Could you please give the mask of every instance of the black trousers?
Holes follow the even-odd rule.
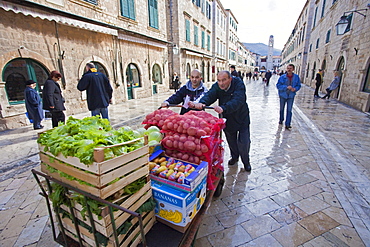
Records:
[[[315,96],[319,96],[318,91],[319,93],[319,89],[321,85],[322,84],[316,83],[315,93],[314,94]]]
[[[52,126],[53,128],[58,126],[58,123],[61,122],[65,123],[65,113],[64,115],[63,111],[50,111],[52,116]]]

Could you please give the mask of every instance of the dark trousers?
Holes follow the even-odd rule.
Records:
[[[316,83],[316,88],[315,89],[314,96],[319,96],[318,91],[319,93],[319,89],[321,85],[322,84]]]
[[[243,129],[239,131],[224,131],[230,150],[231,156],[231,158],[237,160],[240,156],[243,163],[244,164],[249,164],[249,160],[250,142],[251,144],[250,137],[250,128],[248,124],[248,127]]]
[[[52,126],[53,128],[58,126],[58,123],[61,122],[65,123],[65,113],[64,115],[63,111],[50,111],[52,116]]]
[[[330,97],[330,95],[332,91],[331,89],[330,91],[327,87],[326,92],[327,92],[325,96],[321,98],[325,99],[325,98],[329,99]]]

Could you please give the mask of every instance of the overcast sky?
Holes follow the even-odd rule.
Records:
[[[250,43],[265,43],[267,46],[270,34],[274,36],[274,48],[282,49],[288,39],[307,0],[220,0],[225,9],[230,9],[238,22],[238,37],[241,42]]]

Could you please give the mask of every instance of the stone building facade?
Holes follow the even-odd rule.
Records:
[[[37,89],[41,96],[44,83],[51,71],[56,70],[61,72],[63,76],[61,81],[62,93],[66,100],[66,116],[87,111],[86,93],[77,91],[76,85],[82,76],[87,62],[93,62],[100,72],[104,73],[109,77],[113,90],[113,105],[135,98],[147,97],[170,89],[174,72],[178,74],[183,85],[190,77],[190,72],[194,69],[199,69],[203,75],[204,82],[209,86],[214,82],[218,71],[228,69],[231,63],[244,70],[246,59],[253,67],[252,55],[243,49],[238,50],[237,21],[231,10],[225,10],[219,0],[124,0],[120,1],[104,0],[32,0],[28,1],[4,0],[0,2],[0,44],[2,48],[0,52],[0,130],[18,127],[30,124],[26,117],[23,92],[25,87],[24,82],[31,79],[37,82]]]
[[[166,13],[158,10],[166,7],[164,1],[154,1],[156,5],[148,6],[150,1],[138,0],[128,9],[125,4],[135,2],[130,0],[121,3],[117,1],[75,0],[41,0],[37,1],[25,1],[22,5],[11,1],[1,1],[0,6],[0,40],[2,48],[0,52],[0,72],[2,76],[0,84],[0,102],[2,109],[0,123],[0,129],[14,128],[28,123],[25,114],[24,98],[23,93],[25,80],[32,79],[37,82],[37,89],[41,94],[43,85],[49,74],[53,69],[61,72],[63,76],[61,84],[63,94],[66,100],[66,116],[87,110],[85,94],[78,91],[76,86],[84,71],[85,63],[94,62],[99,70],[108,76],[114,90],[113,97],[113,103],[119,103],[134,98],[146,97],[159,92],[167,90],[169,81],[167,48],[168,44],[167,37]],[[143,15],[138,13],[148,13]]]
[[[333,71],[339,71],[341,75],[341,79],[340,86],[332,94],[333,97],[359,110],[366,112],[370,112],[370,23],[366,17],[368,15],[369,5],[368,1],[363,0],[351,1],[343,1],[335,0],[331,1],[317,0],[309,0],[305,6],[311,19],[306,28],[306,37],[309,36],[308,42],[303,44],[305,47],[301,50],[292,52],[291,54],[297,54],[297,60],[300,51],[306,52],[306,61],[292,61],[293,57],[290,55],[285,57],[284,63],[294,62],[302,68],[300,75],[305,84],[315,88],[315,75],[319,69],[323,69],[323,85],[320,92],[325,92],[325,88],[329,86],[334,77]],[[346,20],[345,33],[340,35],[337,34],[336,26],[341,19]],[[306,12],[305,8],[302,12]]]
[[[212,79],[211,73],[212,55],[211,45],[212,29],[212,16],[211,11],[212,1],[204,0],[200,1],[188,0],[169,0],[167,3],[167,24],[170,31],[169,37],[173,48],[169,50],[169,62],[174,65],[169,67],[179,76],[181,84],[186,83],[190,78],[190,74],[193,69],[199,69],[202,73],[204,82],[210,82]]]

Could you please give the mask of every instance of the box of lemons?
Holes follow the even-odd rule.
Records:
[[[206,178],[204,178],[202,182],[193,191],[189,193],[181,190],[176,189],[163,183],[151,180],[153,196],[156,201],[156,207],[155,212],[158,217],[176,226],[182,227],[186,227],[187,223],[188,225],[196,215],[203,204],[206,193]]]

